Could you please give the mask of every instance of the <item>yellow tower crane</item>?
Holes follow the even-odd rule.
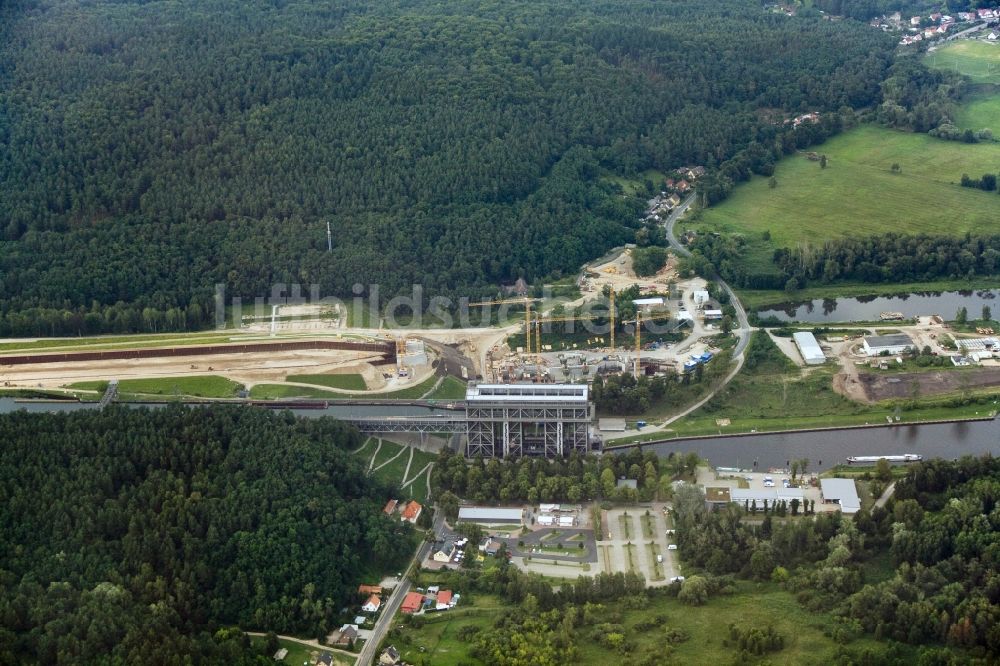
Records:
[[[498,300],[494,301],[486,301],[468,304],[470,307],[477,306],[491,306],[509,304],[522,304],[525,308],[525,348],[526,354],[531,354],[531,303],[540,300],[533,298],[525,297],[523,298]]]
[[[609,306],[610,326],[610,347],[612,354],[615,349],[615,291],[613,285],[609,285],[609,296],[610,302]]]
[[[636,355],[634,371],[634,377],[638,379],[640,371],[641,337],[641,332],[642,320],[641,309],[637,308],[636,313],[636,317],[634,320],[622,321],[621,324],[633,324],[636,326],[635,333],[635,351]],[[663,313],[658,315],[654,314],[647,317],[645,320],[649,322],[657,320],[669,319],[669,313]]]

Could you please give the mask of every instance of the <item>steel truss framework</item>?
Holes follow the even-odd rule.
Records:
[[[453,417],[435,418],[411,417],[392,417],[380,418],[376,417],[354,418],[347,417],[342,419],[355,425],[361,432],[370,433],[398,433],[407,432],[430,433],[465,433],[467,429],[466,420],[462,415]]]
[[[547,458],[562,457],[574,450],[586,453],[588,446],[589,425],[592,417],[590,406],[585,402],[537,404],[467,404],[467,428],[468,442],[466,453],[468,457],[501,457],[542,456]]]

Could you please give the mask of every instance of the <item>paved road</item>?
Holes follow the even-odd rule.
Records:
[[[730,298],[730,303],[736,311],[738,323],[738,327],[735,331],[739,339],[734,351],[734,357],[740,357],[748,344],[751,330],[745,310],[734,291],[717,273],[711,279],[718,282]],[[694,202],[697,194],[692,194],[671,212],[664,224],[667,239],[671,247],[682,256],[691,256],[690,251],[677,240],[674,230],[675,224]]]
[[[732,355],[737,364],[718,386],[701,400],[661,423],[644,429],[643,433],[657,432],[662,430],[672,423],[694,412],[705,404],[738,375],[744,362],[743,354],[748,344],[752,331],[745,310],[735,292],[717,273],[708,279],[718,282],[729,296],[730,302],[737,314],[737,327],[734,331],[738,339]],[[696,195],[692,194],[673,210],[664,223],[666,237],[672,249],[682,256],[691,256],[690,251],[677,240],[674,230],[675,224],[694,202]],[[605,441],[632,436],[635,433],[627,432],[606,436]]]
[[[421,544],[402,579],[385,602],[384,607],[375,626],[371,631],[371,637],[364,645],[357,659],[356,666],[369,666],[374,663],[378,655],[378,648],[392,624],[393,619],[406,595],[412,588],[408,575],[429,555],[432,544],[426,541]],[[435,516],[433,527],[435,534],[439,534],[444,526],[443,512],[438,510]]]
[[[884,507],[888,500],[892,495],[894,491],[896,483],[894,480],[892,483],[890,483],[881,496],[876,501],[874,507]]]

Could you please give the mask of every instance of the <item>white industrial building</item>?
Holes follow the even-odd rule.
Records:
[[[820,481],[822,498],[825,503],[836,503],[840,505],[841,512],[845,514],[854,514],[860,510],[861,505],[854,479],[838,478],[822,478]]]
[[[895,334],[876,336],[866,336],[863,340],[863,344],[864,350],[867,356],[878,356],[884,354],[893,355],[903,353],[913,348],[914,345],[912,339],[908,335],[900,333],[901,334]]]
[[[703,314],[704,320],[708,321],[711,320],[721,320],[723,317],[723,311],[718,309],[704,309]]]
[[[1000,340],[994,337],[987,337],[984,338],[956,339],[956,344],[961,348],[967,352],[989,352],[1000,351]]]
[[[730,498],[732,502],[742,505],[756,501],[758,508],[763,509],[763,504],[766,499],[768,506],[772,506],[777,502],[784,501],[790,503],[793,499],[797,499],[801,502],[804,498],[804,492],[802,488],[780,488],[748,489],[730,488]]]
[[[710,300],[710,296],[708,290],[694,290],[692,293],[692,297],[694,301],[696,307],[700,309],[704,307]]]
[[[574,527],[575,519],[572,515],[566,516],[560,516],[549,514],[540,514],[537,518],[537,524],[541,526],[555,526],[567,528]]]
[[[825,354],[814,336],[811,332],[801,331],[793,333],[793,338],[801,354],[803,359],[807,365],[817,365],[825,363],[826,359]]]
[[[523,523],[523,509],[517,508],[477,507],[461,507],[459,510],[458,521],[485,524],[518,523]]]
[[[661,297],[651,297],[649,298],[645,298],[635,299],[632,301],[635,306],[642,308],[649,312],[654,307],[660,307],[664,306],[664,299]]]

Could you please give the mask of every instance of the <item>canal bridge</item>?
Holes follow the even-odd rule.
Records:
[[[363,433],[372,434],[399,433],[465,433],[467,429],[467,419],[464,411],[457,411],[449,414],[438,414],[426,416],[387,416],[365,415],[346,415],[336,417],[340,420],[351,423]]]

